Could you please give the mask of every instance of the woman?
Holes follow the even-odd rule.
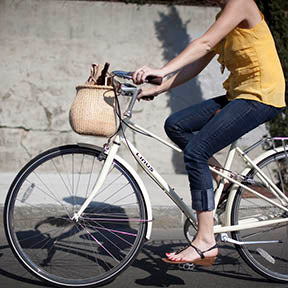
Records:
[[[226,95],[214,98],[172,114],[166,121],[165,130],[171,140],[175,142],[184,151],[184,160],[189,179],[192,196],[192,208],[197,211],[199,229],[196,236],[191,244],[180,251],[166,254],[165,262],[172,263],[194,263],[202,265],[207,265],[213,262],[218,253],[213,231],[213,211],[215,207],[212,179],[208,164],[213,162],[211,156],[259,125],[274,118],[285,106],[285,82],[281,66],[271,34],[262,14],[253,0],[214,0],[221,8],[216,21],[201,37],[193,41],[176,57],[163,67],[159,69],[153,69],[145,66],[134,72],[133,81],[138,84],[143,83],[146,77],[150,75],[164,78],[172,73],[176,72],[172,77],[165,81],[158,87],[144,88],[139,95],[139,99],[150,100],[161,93],[182,84],[196,76],[203,70],[216,54],[220,54],[218,60],[221,64],[222,74],[225,67],[230,71],[230,75],[223,85],[227,92]]]

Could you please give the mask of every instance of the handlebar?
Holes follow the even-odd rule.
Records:
[[[118,90],[122,95],[127,96],[131,96],[131,100],[130,101],[127,109],[123,115],[131,119],[132,115],[132,111],[138,96],[140,89],[135,85],[131,83],[121,83],[118,81],[114,79],[113,82],[114,87],[118,85]],[[116,71],[114,71],[110,74],[119,78],[130,80],[132,80],[134,72]],[[162,82],[162,77],[148,76],[145,82],[157,85],[160,85]]]
[[[120,78],[131,80],[133,76],[134,72],[118,71],[113,71],[112,74],[113,75]],[[149,76],[147,77],[145,82],[156,85],[161,85],[162,81],[162,79],[161,77],[153,76]]]

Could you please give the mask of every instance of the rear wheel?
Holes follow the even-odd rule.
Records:
[[[64,287],[87,287],[102,284],[112,279],[127,267],[136,256],[143,243],[147,227],[147,220],[146,208],[142,193],[136,181],[126,168],[121,165],[118,161],[114,161],[101,189],[81,216],[78,221],[73,220],[73,216],[79,209],[92,190],[95,184],[103,163],[98,158],[100,151],[75,145],[70,145],[52,149],[38,156],[27,164],[17,176],[11,186],[5,204],[4,218],[6,234],[11,247],[19,261],[31,272],[38,277],[49,282],[54,285]]]
[[[266,244],[242,245],[236,245],[239,252],[242,257],[255,271],[268,278],[275,281],[288,282],[288,227],[287,222],[277,224],[239,231],[233,232],[232,237],[239,241],[271,241]],[[247,223],[279,219],[284,220],[288,217],[288,213],[282,209],[258,197],[242,188],[239,188],[234,201],[231,220],[233,225]],[[288,193],[288,155],[284,152],[278,152],[264,159],[257,165],[274,183],[287,197]],[[274,196],[269,189],[258,184],[252,184],[251,188],[263,195],[281,205],[281,201]],[[257,183],[262,182],[255,169],[251,169],[248,176]],[[287,207],[287,202],[284,202],[283,206]],[[275,243],[270,242],[275,240]]]

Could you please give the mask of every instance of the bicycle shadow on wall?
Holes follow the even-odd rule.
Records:
[[[168,62],[180,53],[192,40],[187,31],[187,26],[190,21],[183,22],[175,6],[168,7],[168,13],[159,12],[160,21],[154,23],[157,37],[162,44],[163,51],[162,53],[164,61]],[[168,92],[167,106],[170,106],[171,110],[171,114],[175,112],[202,101],[203,100],[201,86],[196,76],[195,78],[181,86],[175,88]],[[172,161],[174,168],[176,174],[187,174],[184,166],[182,153],[173,151]]]

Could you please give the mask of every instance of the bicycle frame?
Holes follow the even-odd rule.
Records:
[[[222,172],[210,166],[211,171],[221,176],[223,178],[215,192],[215,206],[217,207],[220,198],[224,187],[224,179],[226,179],[234,184],[227,201],[225,212],[224,223],[221,225],[214,225],[214,232],[215,234],[267,226],[272,224],[288,222],[288,218],[272,220],[257,221],[255,218],[249,220],[242,224],[235,225],[231,225],[231,217],[232,205],[237,191],[239,187],[243,188],[269,203],[278,207],[288,213],[288,209],[284,206],[288,201],[288,197],[282,193],[278,187],[274,185],[270,179],[258,168],[256,164],[259,159],[251,160],[245,152],[244,152],[238,147],[236,142],[231,144],[225,163],[224,170],[230,170],[236,152],[249,166],[249,170],[253,167],[259,174],[265,183],[270,186],[273,193],[277,198],[281,200],[282,205],[262,195],[256,191],[234,179],[230,177],[228,172]],[[171,186],[166,182],[152,165],[125,136],[125,129],[128,127],[125,125],[124,129],[114,138],[113,143],[107,152],[107,157],[94,189],[80,209],[74,216],[77,219],[88,206],[97,193],[103,183],[106,176],[121,144],[122,143],[126,145],[133,155],[139,164],[153,180],[180,209],[186,217],[197,223],[196,213],[188,206],[183,201],[177,194]],[[128,119],[125,119],[124,122],[130,126],[148,135],[154,139],[171,148],[176,151],[181,152],[180,149],[169,143],[138,125],[135,124]],[[268,156],[269,152],[262,154],[262,158]],[[276,150],[281,152],[281,147],[277,149]],[[151,221],[152,217],[146,220]],[[151,206],[147,209],[151,211]],[[217,213],[216,208],[213,213]],[[150,200],[147,204],[150,206]]]
[[[288,204],[288,199],[286,195],[272,182],[268,176],[263,173],[256,164],[276,151],[278,152],[285,151],[283,147],[276,148],[271,151],[264,153],[254,160],[250,159],[247,154],[247,153],[243,151],[237,146],[237,141],[231,144],[225,163],[224,169],[228,171],[231,167],[236,152],[249,168],[247,168],[240,174],[244,176],[253,168],[257,171],[257,175],[263,182],[266,186],[271,188],[270,192],[271,191],[282,204],[279,204],[249,187],[230,177],[226,174],[211,167],[210,168],[213,172],[221,176],[222,179],[218,187],[215,192],[215,201],[216,205],[217,205],[222,194],[224,186],[224,179],[226,179],[234,184],[229,194],[228,200],[226,205],[224,222],[223,225],[218,225],[214,226],[214,233],[221,233],[225,232],[238,231],[246,229],[250,229],[260,227],[267,226],[272,224],[288,222],[287,218],[272,220],[262,220],[260,221],[254,218],[253,219],[249,219],[242,224],[235,225],[231,225],[231,216],[233,203],[238,189],[240,187],[255,195],[255,196],[264,200],[272,205],[276,206],[286,212],[288,212],[288,209],[283,205]]]
[[[152,206],[140,173],[121,157],[119,147],[125,146],[150,178],[155,182],[183,213],[187,218],[183,227],[185,237],[188,243],[193,242],[198,229],[197,213],[184,202],[158,172],[150,161],[127,138],[125,133],[128,128],[145,135],[182,154],[180,149],[132,122],[132,112],[139,90],[137,86],[127,83],[114,82],[114,76],[131,80],[131,73],[118,71],[111,77],[115,94],[115,112],[119,119],[119,126],[117,130],[102,147],[85,143],[71,144],[55,147],[41,153],[31,160],[20,170],[9,188],[4,207],[4,227],[8,242],[14,254],[21,264],[36,277],[58,287],[88,287],[107,284],[128,267],[136,258],[145,241],[150,239],[152,228]],[[275,281],[288,282],[287,263],[288,259],[287,246],[288,199],[287,195],[288,138],[280,138],[283,142],[282,147],[276,147],[275,138],[264,138],[242,152],[235,141],[231,146],[224,165],[210,167],[211,171],[222,178],[214,192],[215,201],[214,226],[215,240],[236,245],[240,255],[257,273]],[[246,163],[245,170],[240,174],[230,170],[236,154]],[[192,270],[195,265],[212,264],[214,257],[205,262],[190,261],[180,265],[181,269]],[[122,116],[118,93],[124,96],[132,96],[127,109]],[[247,154],[261,143],[265,151],[256,159],[251,160]],[[225,180],[232,183],[227,190]],[[202,254],[217,246],[212,246]],[[230,238],[226,232],[232,232]],[[68,266],[72,260],[73,267]]]
[[[237,146],[237,141],[231,144],[229,151],[227,155],[223,171],[214,168],[210,166],[211,171],[223,178],[215,192],[215,208],[218,204],[223,191],[225,178],[234,184],[229,195],[225,210],[224,224],[214,226],[214,234],[256,228],[278,223],[284,223],[288,222],[288,218],[267,220],[258,220],[254,218],[237,225],[231,225],[231,216],[233,204],[238,188],[241,187],[270,204],[276,206],[286,212],[288,212],[288,208],[284,207],[288,202],[288,198],[256,165],[261,159],[267,157],[271,152],[264,153],[258,158],[253,161],[247,154]],[[187,218],[191,219],[193,223],[197,223],[196,213],[191,208],[187,206],[174,190],[161,176],[152,165],[125,136],[125,129],[129,126],[145,134],[178,152],[182,152],[180,149],[157,136],[131,121],[131,113],[139,90],[129,86],[126,90],[133,91],[132,99],[129,104],[128,110],[124,114],[125,118],[122,121],[122,125],[120,130],[114,137],[113,142],[108,149],[103,149],[107,157],[97,180],[95,187],[78,212],[74,214],[73,219],[78,220],[81,215],[95,196],[101,187],[115,158],[119,159],[117,152],[122,142],[126,145],[136,160],[139,164],[153,180],[177,206],[184,214]],[[249,167],[242,172],[241,175],[246,175],[250,169],[255,169],[259,178],[265,185],[270,187],[272,192],[276,198],[280,200],[281,204],[277,203],[272,200],[231,177],[227,171],[231,169],[232,163],[236,153],[238,154]],[[152,210],[149,198],[145,188],[144,195],[148,211],[148,217],[145,221],[152,222]],[[140,180],[133,168],[130,166],[129,171]],[[146,238],[150,239],[151,225],[149,225]],[[283,147],[273,149],[277,151],[282,151]],[[213,214],[217,214],[217,209],[215,209]],[[142,180],[140,184],[144,188]]]

